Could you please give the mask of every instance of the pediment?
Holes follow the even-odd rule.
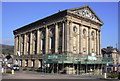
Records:
[[[93,11],[89,6],[83,6],[85,7],[81,7],[70,9],[69,10],[70,12],[79,16],[89,19],[98,23],[103,24],[103,23]]]

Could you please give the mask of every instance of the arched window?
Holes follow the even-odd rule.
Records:
[[[77,27],[75,26],[74,25],[73,30],[76,34],[77,30]]]
[[[86,35],[86,29],[83,29],[83,35]]]
[[[84,40],[86,37],[86,33],[87,33],[85,28],[84,30],[83,28],[83,36]]]

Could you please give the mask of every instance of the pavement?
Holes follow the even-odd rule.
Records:
[[[58,74],[52,74],[48,73],[44,74],[46,73],[36,72],[29,72],[23,71],[25,72],[15,72],[15,74],[3,74],[2,79],[70,79],[68,80],[75,79],[89,79],[87,81],[91,80],[92,81],[119,81],[116,79],[103,79],[103,76],[99,75],[91,75],[93,76],[89,75],[72,75]]]

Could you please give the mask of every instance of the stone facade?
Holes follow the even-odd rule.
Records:
[[[96,15],[89,6],[83,6],[85,7],[80,7],[72,9],[64,10],[43,19],[37,21],[25,26],[20,28],[13,31],[15,36],[15,46],[14,55],[15,59],[16,59],[20,60],[21,66],[24,67],[32,67],[37,68],[42,67],[43,61],[43,56],[46,55],[54,55],[52,54],[58,55],[62,54],[71,55],[96,56],[100,56],[101,58],[101,27],[103,24],[103,23]]]

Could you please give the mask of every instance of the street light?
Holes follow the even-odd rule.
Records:
[[[106,67],[106,75],[108,71],[108,68],[107,68],[109,65],[107,62]]]

